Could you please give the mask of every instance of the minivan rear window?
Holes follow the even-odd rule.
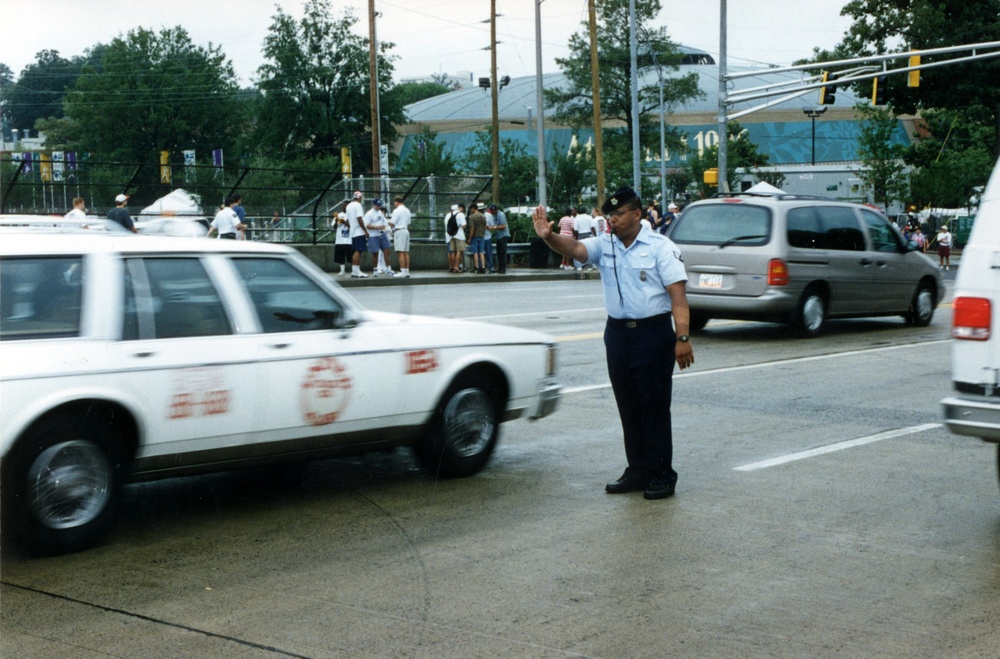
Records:
[[[769,242],[771,233],[772,215],[770,210],[764,207],[734,203],[720,203],[718,204],[693,205],[685,210],[677,221],[670,235],[671,240],[678,244],[735,245],[763,245]]]

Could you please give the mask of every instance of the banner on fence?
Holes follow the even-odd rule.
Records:
[[[341,147],[342,174],[345,176],[350,176],[352,172],[351,155],[349,147]]]
[[[64,182],[64,152],[58,151],[53,151],[52,156],[53,180],[57,182]]]
[[[160,156],[160,180],[162,184],[170,184],[171,180],[171,169],[169,163],[169,151],[161,151]]]
[[[52,163],[49,154],[41,153],[40,156],[40,177],[42,182],[52,182]]]

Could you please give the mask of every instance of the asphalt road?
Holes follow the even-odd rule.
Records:
[[[560,338],[560,377],[567,390],[558,413],[541,421],[506,424],[495,458],[481,475],[465,480],[434,481],[403,451],[313,463],[302,474],[229,473],[130,486],[119,526],[106,544],[88,552],[40,560],[5,557],[0,572],[0,657],[591,657],[736,656],[995,657],[1000,653],[1000,511],[995,446],[951,435],[942,427],[938,401],[949,391],[948,305],[940,307],[930,328],[913,329],[897,318],[834,322],[820,339],[801,341],[778,325],[715,321],[694,338],[696,365],[676,378],[673,404],[678,495],[663,502],[603,494],[603,483],[617,477],[624,465],[618,420],[603,361],[601,292],[597,281],[519,281],[513,279],[470,286],[358,287],[351,292],[371,308],[469,318],[544,329]]]

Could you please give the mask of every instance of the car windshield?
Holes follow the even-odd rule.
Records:
[[[763,245],[769,241],[771,230],[771,213],[767,208],[737,203],[720,203],[718,204],[693,205],[684,211],[670,235],[671,239],[677,244],[703,244],[724,246],[737,245]]]

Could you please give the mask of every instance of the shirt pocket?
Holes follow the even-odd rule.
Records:
[[[659,272],[657,260],[653,254],[639,254],[630,261],[630,267],[635,271],[635,275],[640,281],[655,284],[662,284],[662,278]]]

